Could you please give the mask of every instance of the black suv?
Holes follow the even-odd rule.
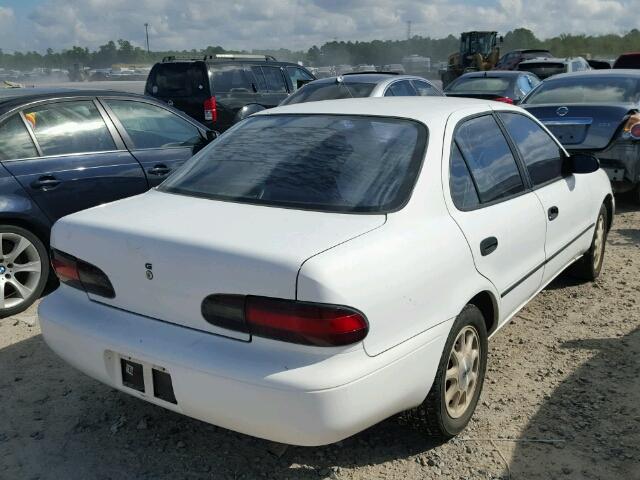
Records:
[[[202,59],[180,59],[173,57],[165,57],[162,62],[155,64],[149,74],[145,88],[145,94],[159,99],[180,110],[209,127],[218,131],[224,131],[238,121],[258,111],[277,106],[285,98],[303,84],[316,79],[308,70],[294,63],[280,62],[270,56],[220,54],[213,56],[207,56]]]

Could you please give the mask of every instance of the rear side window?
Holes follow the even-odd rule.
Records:
[[[286,67],[286,70],[290,78],[293,87],[293,91],[296,91],[298,88],[298,81],[305,82],[315,80],[312,76],[304,70],[300,68],[296,67]]]
[[[213,86],[214,93],[226,93],[241,92],[246,93],[248,92],[253,93],[252,80],[249,73],[242,68],[236,65],[221,65],[210,68],[211,75],[211,79]]]
[[[533,183],[537,186],[562,178],[562,165],[563,161],[560,152],[560,148],[554,140],[536,123],[523,115],[512,113],[501,112],[499,115],[511,137],[515,142]]]
[[[37,157],[38,155],[35,147],[22,120],[19,115],[14,115],[0,126],[0,160],[7,160],[25,158]]]
[[[205,67],[203,63],[165,63],[161,64],[157,64],[149,80],[146,88],[147,92],[154,96],[163,97],[177,97],[208,96],[208,84]]]
[[[416,92],[413,87],[409,81],[404,80],[396,82],[389,86],[386,92],[385,91],[385,96],[416,96]]]
[[[287,91],[285,81],[280,68],[278,67],[271,67],[261,66],[265,78],[266,86],[267,91],[271,92],[280,93],[286,93]]]
[[[428,83],[423,81],[413,80],[411,82],[416,91],[418,96],[441,96],[441,93]]]
[[[451,151],[450,172],[450,184],[452,197],[456,207],[462,210],[471,209],[479,205],[480,201],[468,168],[458,146],[454,143]]]
[[[145,103],[125,100],[108,100],[106,102],[125,129],[136,149],[170,148],[175,147],[189,147],[201,142],[201,137],[198,129],[187,121],[163,108]]]
[[[455,135],[455,140],[469,168],[477,186],[479,198],[482,203],[488,203],[517,194],[524,191],[524,185],[517,166],[516,161],[505,138],[496,121],[490,114],[468,120],[459,126]]]
[[[115,144],[100,113],[92,101],[71,101],[41,105],[24,111],[24,116],[31,125],[37,141],[44,156],[116,150]]]

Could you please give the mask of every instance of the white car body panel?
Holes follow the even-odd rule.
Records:
[[[421,403],[430,389],[453,322],[465,305],[478,294],[489,296],[496,313],[487,320],[492,335],[533,296],[589,247],[592,228],[550,261],[546,241],[561,244],[564,237],[546,226],[546,204],[562,200],[561,213],[574,217],[574,226],[594,224],[600,204],[612,193],[604,171],[576,178],[573,191],[564,187],[543,188],[469,213],[456,210],[449,189],[449,156],[451,136],[457,122],[471,114],[520,108],[478,100],[434,97],[397,97],[313,102],[275,108],[255,115],[324,113],[403,117],[429,125],[429,146],[409,202],[397,211],[379,215],[327,213],[217,201],[154,191],[65,217],[54,226],[51,246],[96,265],[109,276],[117,293],[114,299],[95,297],[65,285],[42,301],[39,314],[44,338],[53,350],[72,365],[100,381],[145,400],[216,425],[282,443],[316,445],[338,441],[396,413]],[[344,347],[311,347],[256,337],[210,325],[203,319],[200,309],[203,298],[214,293],[247,294],[343,305],[362,311],[370,323],[365,341]],[[145,386],[154,366],[166,370],[171,376],[177,401],[175,405],[124,386],[118,366],[121,356],[140,362],[146,372]],[[499,232],[504,255],[478,258],[478,244],[487,233]],[[145,278],[145,264],[153,263],[154,279]]]
[[[242,293],[282,298],[295,298],[296,279],[301,263],[310,256],[382,225],[385,220],[385,215],[370,215],[356,216],[254,206],[189,197],[152,191],[65,217],[53,227],[51,241],[53,246],[79,258],[88,258],[108,275],[116,291],[116,298],[93,297],[97,301],[146,316],[202,330],[248,340],[247,334],[219,328],[205,321],[201,313],[202,298],[215,293]],[[153,280],[149,281],[145,275],[147,263],[152,263]]]

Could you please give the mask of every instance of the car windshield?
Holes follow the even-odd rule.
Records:
[[[511,79],[507,78],[491,77],[469,77],[465,78],[460,78],[446,90],[448,91],[453,92],[502,92],[508,89]]]
[[[412,120],[380,117],[312,114],[300,115],[277,114],[251,117],[231,129],[198,154],[159,187],[161,191],[235,202],[334,212],[363,212],[384,213],[401,208],[407,200],[420,168],[427,140],[426,126]]]
[[[638,102],[640,94],[639,83],[638,79],[632,78],[600,76],[578,76],[578,77],[549,80],[544,82],[525,100],[525,104],[589,103],[603,103]]]
[[[292,104],[334,99],[357,98],[368,97],[375,87],[375,83],[331,82],[320,82],[318,83],[310,83],[301,88],[294,94],[290,96],[281,103],[281,105],[288,105]]]

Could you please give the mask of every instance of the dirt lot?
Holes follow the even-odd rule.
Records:
[[[242,479],[265,478],[313,479],[399,479],[418,478],[485,479],[640,479],[640,211],[635,207],[622,204],[609,239],[603,277],[595,284],[577,284],[564,275],[538,296],[517,318],[491,341],[487,381],[473,423],[460,437],[440,446],[422,435],[412,415],[402,414],[338,444],[320,448],[283,447],[192,420],[135,399],[104,386],[64,365],[44,344],[32,310],[19,317],[0,321],[0,479],[134,479]]]

